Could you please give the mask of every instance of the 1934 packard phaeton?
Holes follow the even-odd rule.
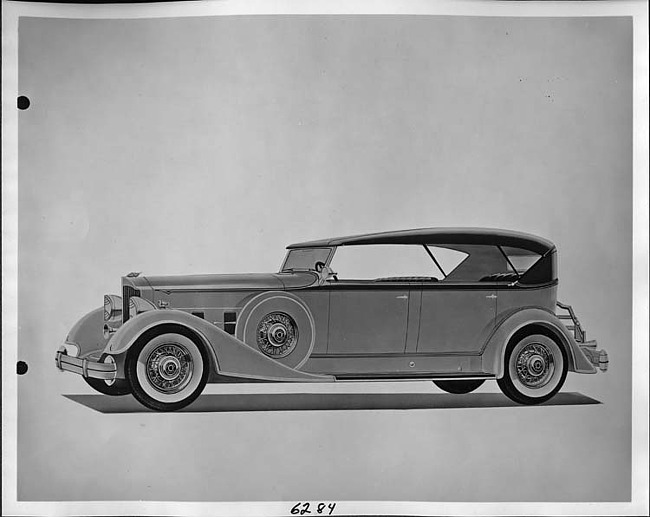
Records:
[[[254,381],[330,382],[352,380],[432,380],[440,389],[457,394],[472,392],[488,379],[496,379],[503,393],[520,404],[537,404],[552,398],[564,384],[567,372],[591,373],[608,368],[607,353],[588,340],[571,307],[557,302],[556,248],[551,242],[531,235],[504,230],[435,228],[380,233],[329,239],[290,245],[279,274],[144,276],[134,273],[122,278],[122,295],[105,295],[104,306],[89,313],[72,328],[63,346],[56,353],[57,368],[80,374],[95,390],[108,395],[133,394],[145,407],[163,411],[181,409],[198,397],[207,383]]]

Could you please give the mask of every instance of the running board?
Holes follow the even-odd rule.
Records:
[[[350,381],[369,382],[374,381],[378,382],[387,381],[411,381],[428,380],[432,381],[441,380],[487,380],[497,378],[493,375],[483,374],[476,374],[456,375],[448,374],[446,375],[425,373],[421,374],[409,374],[401,375],[393,373],[385,373],[381,374],[338,374],[334,375],[336,381]]]

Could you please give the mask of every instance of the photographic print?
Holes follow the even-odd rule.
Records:
[[[3,355],[3,403],[13,393],[16,509],[76,508],[83,513],[197,512],[228,513],[224,504],[250,503],[229,512],[276,514],[432,513],[451,503],[454,512],[520,513],[546,503],[553,513],[572,513],[584,502],[629,509],[634,496],[633,352],[636,340],[635,299],[647,300],[647,285],[634,284],[636,263],[647,264],[647,241],[636,239],[635,200],[635,17],[620,13],[486,12],[442,12],[256,11],[236,3],[219,5],[55,6],[44,9],[7,3],[17,13],[14,44],[15,90],[4,96],[15,118],[15,161],[3,161]],[[5,223],[6,199],[15,225]],[[375,502],[363,511],[353,502]]]

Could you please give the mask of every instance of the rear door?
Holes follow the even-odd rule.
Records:
[[[426,353],[452,354],[459,353],[465,354],[478,353],[483,345],[484,339],[494,327],[496,310],[497,291],[489,287],[477,288],[473,285],[456,285],[449,289],[443,282],[436,286],[424,286],[422,294],[420,325],[417,353]]]
[[[486,339],[494,328],[495,323],[499,288],[508,285],[494,281],[494,274],[513,273],[503,252],[495,245],[449,245],[445,247],[427,247],[433,256],[439,261],[446,276],[440,283],[423,286],[421,307],[420,326],[417,349],[418,353],[474,355],[481,351]]]

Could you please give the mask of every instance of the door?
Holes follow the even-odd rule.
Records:
[[[494,328],[496,312],[497,291],[490,288],[478,289],[474,286],[467,285],[465,289],[461,286],[456,286],[452,289],[436,286],[428,289],[425,287],[422,293],[420,327],[417,350],[418,353],[463,353],[472,354],[480,352],[485,340]]]
[[[332,271],[337,273],[326,283],[330,293],[330,310],[328,354],[335,355],[385,356],[389,354],[405,354],[408,327],[409,350],[415,347],[417,332],[417,319],[419,315],[419,290],[421,282],[435,280],[440,273],[426,248],[421,245],[370,244],[337,247],[331,262]],[[417,296],[411,305],[413,309],[409,315],[410,296],[413,288]]]
[[[330,286],[330,310],[328,354],[341,355],[373,355],[391,353],[405,353],[409,300],[409,286],[402,285],[375,283],[370,287],[362,283],[341,281]]]

